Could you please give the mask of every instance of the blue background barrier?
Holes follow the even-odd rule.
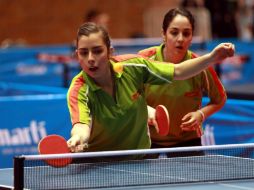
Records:
[[[29,85],[8,83],[4,85],[0,83],[1,92],[5,91],[8,96],[0,96],[0,113],[1,117],[0,140],[0,168],[5,167],[12,167],[12,159],[15,155],[28,154],[38,154],[37,149],[37,144],[41,138],[49,134],[58,134],[64,136],[67,140],[70,136],[71,125],[66,99],[66,89],[46,87],[41,86]],[[14,94],[9,91],[18,92],[18,95],[8,95],[10,94]]]
[[[48,54],[67,55],[71,55],[72,51],[71,50],[71,46],[65,45],[61,46],[43,46],[16,48],[15,47],[6,49],[0,49],[0,81],[11,82],[16,82],[28,84],[44,85],[47,86],[62,87],[64,82],[63,80],[64,65],[60,62],[50,63],[38,60],[38,55],[44,53]]]
[[[218,112],[206,119],[203,125],[204,130],[204,134],[202,138],[204,145],[223,144],[227,144],[250,143],[254,143],[254,111],[253,113],[254,107],[254,101],[244,100],[228,99],[224,107]],[[204,98],[204,103],[208,102],[208,98]]]

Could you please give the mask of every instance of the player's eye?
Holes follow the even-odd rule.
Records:
[[[175,31],[170,31],[170,34],[174,36],[177,36],[179,32],[174,30]]]
[[[88,54],[88,50],[84,49],[78,49],[78,54],[81,56],[87,56]]]
[[[95,54],[100,54],[104,51],[103,50],[102,48],[97,48],[91,51]]]
[[[183,32],[183,36],[187,38],[187,37],[191,36],[191,32],[189,31],[185,31],[187,32]]]

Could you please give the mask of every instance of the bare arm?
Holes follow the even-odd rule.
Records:
[[[235,51],[234,45],[230,43],[222,43],[217,46],[209,53],[194,59],[190,59],[179,64],[175,64],[175,68],[174,77],[175,80],[183,80],[191,77],[196,75],[211,65],[223,60],[223,59],[233,56]]]
[[[216,104],[209,104],[200,109],[200,110],[188,113],[182,118],[182,123],[180,127],[181,127],[183,131],[189,131],[196,130],[204,120],[208,117],[221,109],[224,105],[226,101],[226,98],[224,98],[220,103]]]
[[[206,79],[202,80],[204,81],[202,87],[207,93],[210,100],[208,104],[196,111],[191,112],[186,114],[182,119],[182,123],[181,128],[186,131],[193,130],[195,130],[200,127],[200,124],[208,117],[216,112],[217,112],[223,107],[225,103],[227,98],[226,93],[221,83],[217,77],[218,76],[214,73],[214,74],[211,73],[215,72],[212,68],[209,69],[203,73],[208,73],[204,75]]]
[[[71,137],[67,142],[69,149],[70,147],[71,152],[80,152],[84,151],[84,149],[87,145],[90,135],[90,127],[86,124],[80,123],[76,123],[73,127],[71,131]]]
[[[209,104],[205,106],[201,109],[200,109],[204,114],[205,118],[206,118],[219,111],[224,105],[226,101],[226,98],[224,99],[220,102],[218,104],[212,103],[214,104]]]

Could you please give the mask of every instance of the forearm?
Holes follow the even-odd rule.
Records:
[[[174,77],[175,80],[183,80],[191,77],[194,76],[211,65],[220,61],[221,61],[226,58],[229,57],[233,56],[235,51],[234,45],[230,43],[221,43],[213,49],[213,51],[200,57],[193,59],[188,60],[179,64],[175,64],[175,68]]]
[[[210,53],[199,57],[192,59],[187,60],[179,64],[175,64],[174,76],[174,80],[184,80],[189,78],[198,74],[203,70],[210,66],[213,62],[211,61],[213,61]]]
[[[76,123],[73,127],[71,131],[71,135],[72,137],[76,135],[79,135],[80,136],[80,140],[83,142],[88,142],[89,136],[90,138],[90,133],[91,131],[89,125],[81,123]]]
[[[202,111],[204,115],[205,119],[206,118],[219,111],[224,105],[226,101],[226,99],[225,99],[219,103],[215,104],[209,104],[201,108],[200,111]]]

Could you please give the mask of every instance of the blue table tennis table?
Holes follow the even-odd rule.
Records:
[[[103,161],[91,163],[74,163],[62,168],[55,168],[46,164],[42,165],[31,166],[25,165],[23,173],[24,175],[24,187],[27,189],[205,189],[220,189],[224,190],[229,189],[242,189],[247,190],[254,189],[254,160],[253,158],[214,154],[209,153],[201,156],[175,157],[170,158],[164,157],[153,159],[129,160],[125,160],[110,162]],[[0,172],[0,189],[13,189],[13,183],[14,176],[13,169],[2,169]],[[254,146],[252,146],[248,154],[254,150]]]

